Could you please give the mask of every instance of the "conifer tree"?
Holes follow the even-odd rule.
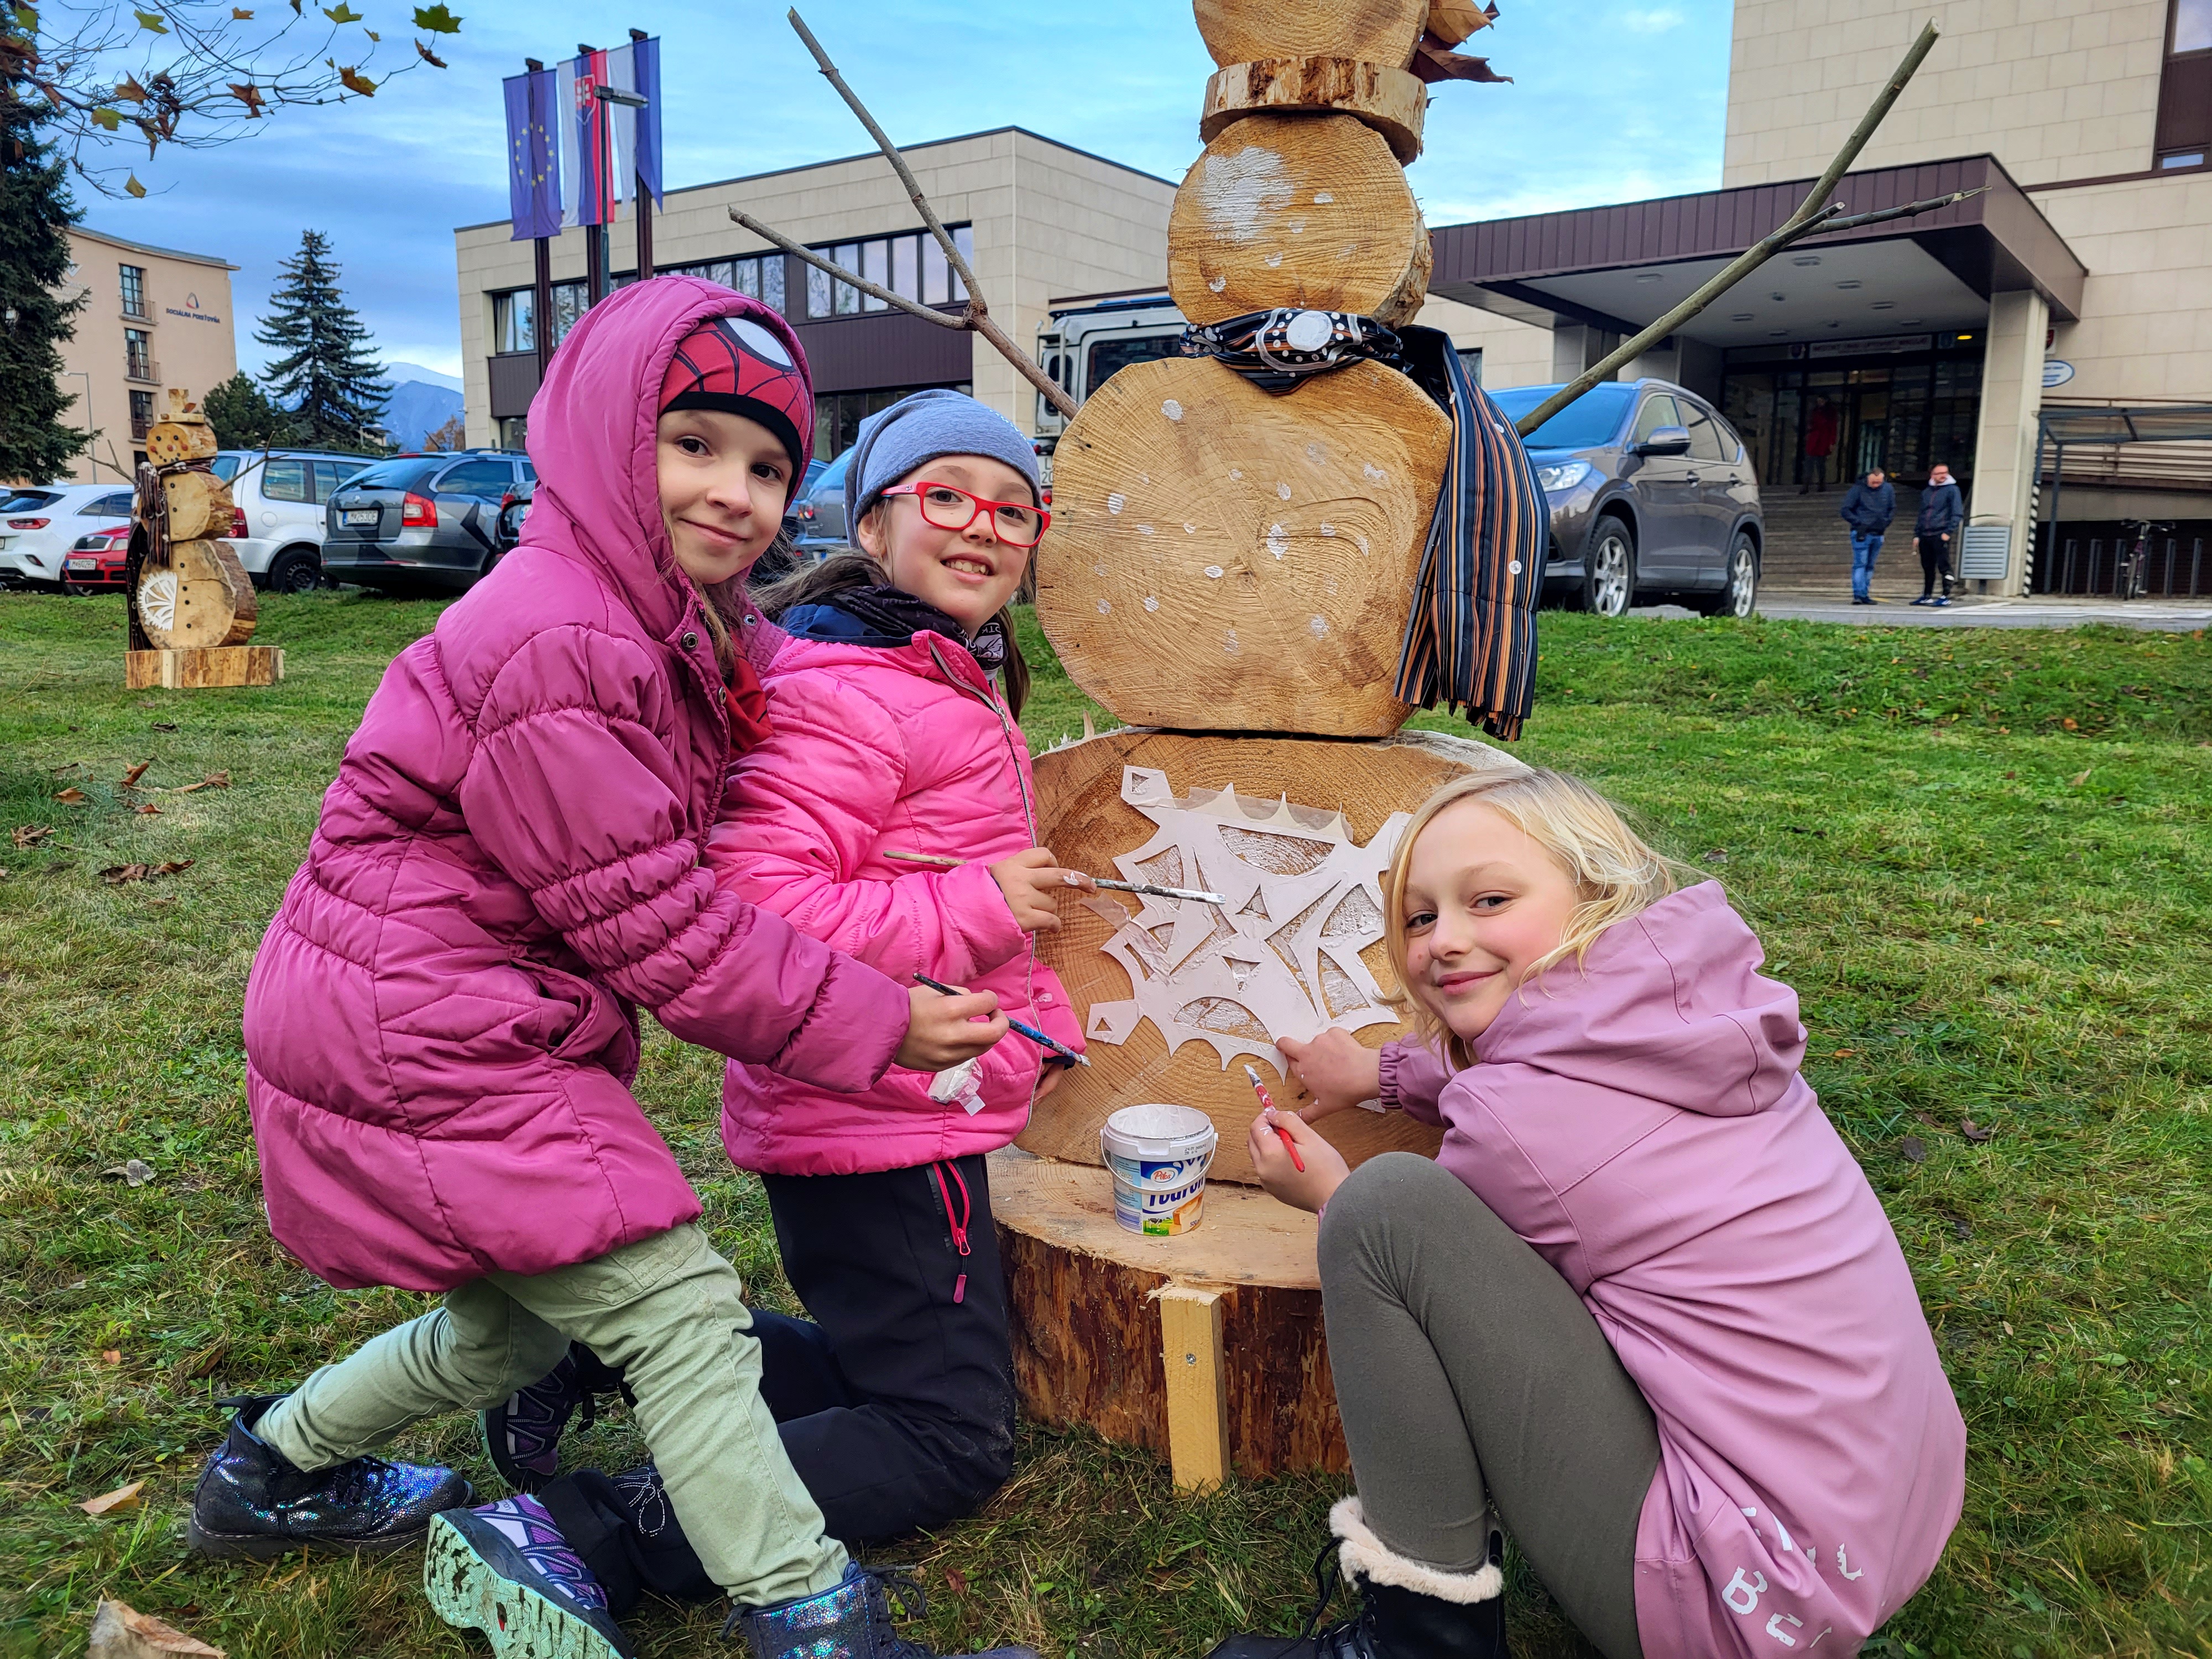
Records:
[[[280,264],[284,276],[254,337],[276,355],[261,376],[271,400],[289,416],[291,441],[303,445],[372,451],[383,447],[380,423],[390,394],[357,313],[343,302],[327,239],[317,230],[303,231],[299,254]]]
[[[64,414],[77,399],[58,378],[64,366],[58,346],[74,337],[73,318],[87,303],[86,295],[63,299],[58,291],[69,277],[72,260],[66,229],[81,217],[64,181],[63,163],[40,138],[33,109],[22,99],[26,42],[9,14],[0,12],[0,478],[46,482],[63,477],[91,434],[70,426]]]
[[[276,406],[243,370],[209,390],[202,405],[223,449],[252,449],[292,442],[292,423],[287,413]]]

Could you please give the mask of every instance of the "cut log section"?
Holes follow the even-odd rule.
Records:
[[[1176,303],[1189,320],[1202,324],[1277,307],[1300,307],[1372,315],[1389,324],[1407,319],[1386,313],[1402,290],[1427,233],[1402,169],[1383,136],[1351,115],[1256,115],[1237,119],[1209,143],[1178,187],[1168,229],[1169,287]]]
[[[161,421],[152,427],[146,440],[147,460],[158,469],[179,463],[212,459],[218,452],[218,443],[213,428],[200,416]]]
[[[991,1200],[1009,1282],[1017,1395],[1024,1417],[1050,1425],[1087,1425],[1110,1440],[1146,1447],[1174,1461],[1179,1486],[1203,1488],[1229,1468],[1250,1479],[1306,1468],[1344,1472],[1349,1462],[1329,1375],[1315,1250],[1316,1218],[1250,1188],[1209,1188],[1202,1225],[1175,1238],[1139,1237],[1115,1224],[1108,1176],[1099,1168],[1050,1163],[1008,1148],[989,1159]],[[1170,1389],[1168,1366],[1183,1372]]]
[[[1122,720],[1134,725],[1362,737],[1388,735],[1412,712],[1390,694],[1418,568],[1449,445],[1449,421],[1403,374],[1366,362],[1311,377],[1291,392],[1271,394],[1212,360],[1174,358],[1125,368],[1085,401],[1055,450],[1054,521],[1038,558],[1038,618],[1077,684]]]
[[[1429,0],[1194,0],[1195,20],[1203,41],[1217,65],[1224,66],[1269,58],[1320,56],[1349,58],[1401,69],[1407,68],[1430,11]]]
[[[150,643],[158,650],[241,645],[254,631],[258,606],[251,581],[226,542],[203,539],[173,543],[167,566],[148,563],[142,571],[133,600],[138,620]]]
[[[1062,901],[1062,927],[1039,936],[1042,957],[1058,972],[1086,1039],[1087,1067],[1076,1068],[1035,1110],[1018,1144],[1034,1154],[1068,1162],[1100,1163],[1099,1128],[1115,1109],[1158,1101],[1194,1107],[1211,1116],[1220,1136],[1210,1179],[1251,1182],[1246,1135],[1260,1106],[1242,1067],[1249,1058],[1285,1111],[1299,1103],[1265,1041],[1271,1032],[1237,1000],[1248,981],[1224,993],[1213,958],[1272,975],[1277,960],[1289,968],[1304,996],[1304,1036],[1348,1018],[1347,966],[1358,963],[1380,991],[1394,984],[1380,936],[1379,880],[1359,896],[1352,881],[1316,873],[1330,846],[1307,828],[1327,814],[1341,813],[1340,838],[1387,858],[1376,841],[1394,813],[1410,813],[1439,785],[1470,769],[1520,767],[1520,762],[1474,740],[1419,732],[1371,744],[1212,737],[1120,729],[1047,753],[1036,761],[1040,839],[1065,866],[1112,875],[1115,860],[1146,849],[1163,827],[1128,799],[1127,768],[1158,773],[1176,797],[1234,787],[1239,811],[1219,836],[1235,857],[1193,871],[1186,852],[1147,866],[1148,878],[1178,885],[1212,881],[1232,899],[1230,907],[1164,901],[1158,913],[1173,917],[1146,941],[1109,955],[1123,925],[1081,902]],[[1385,1151],[1435,1152],[1439,1132],[1401,1115],[1351,1110],[1328,1117],[1317,1128],[1354,1165]],[[1183,1039],[1173,1052],[1155,1013],[1164,1008],[1218,1032],[1254,1037],[1253,1043]],[[1356,1036],[1370,1047],[1405,1034],[1394,1017],[1360,1006]],[[1317,810],[1301,825],[1267,823],[1284,802]],[[1098,1025],[1122,1020],[1117,1042],[1101,1039]],[[1124,963],[1135,959],[1152,982],[1140,988]],[[1279,878],[1255,887],[1243,866]],[[1372,924],[1339,929],[1339,914]],[[1211,1196],[1201,1235],[1215,1224]],[[1325,953],[1357,951],[1342,963]],[[1352,877],[1357,859],[1338,866]]]
[[[251,645],[180,650],[131,650],[126,653],[126,689],[189,690],[273,685],[283,679],[284,653],[282,648]]]
[[[234,504],[227,483],[210,471],[191,470],[169,475],[162,479],[168,515],[167,531],[172,542],[226,537],[233,526]]]
[[[1201,140],[1210,143],[1240,118],[1255,113],[1334,112],[1352,116],[1380,133],[1401,165],[1410,165],[1419,155],[1428,90],[1416,76],[1402,70],[1341,58],[1269,58],[1221,68],[1208,82],[1200,126]]]

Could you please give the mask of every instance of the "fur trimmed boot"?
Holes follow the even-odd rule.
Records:
[[[1508,1659],[1503,1606],[1502,1537],[1492,1532],[1487,1562],[1476,1572],[1455,1574],[1392,1553],[1366,1524],[1356,1496],[1338,1503],[1331,1511],[1330,1526],[1340,1572],[1358,1588],[1362,1605],[1358,1616],[1322,1630],[1314,1629],[1334,1589],[1334,1573],[1323,1574],[1328,1551],[1316,1565],[1321,1595],[1304,1636],[1292,1638],[1240,1633],[1215,1648],[1208,1659]]]

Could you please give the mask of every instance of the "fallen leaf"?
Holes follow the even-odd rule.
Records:
[[[193,860],[165,861],[155,866],[150,873],[154,876],[168,876],[181,872],[191,867],[198,861]]]
[[[102,1363],[110,1366],[118,1366],[121,1362],[122,1355],[119,1350],[111,1349],[103,1351],[100,1356]]]
[[[150,758],[128,769],[125,775],[119,781],[120,787],[127,788],[135,787],[139,780],[152,764]]]
[[[12,831],[13,845],[19,849],[31,847],[52,836],[56,832],[52,826],[36,825],[18,825]]]
[[[90,1632],[87,1659],[227,1659],[224,1650],[210,1646],[179,1631],[155,1615],[140,1613],[120,1601],[102,1599],[97,1605]]]
[[[197,783],[167,791],[166,793],[190,793],[210,788],[227,788],[232,786],[229,770],[226,769],[210,774]]]
[[[130,1159],[123,1165],[112,1167],[102,1171],[102,1176],[116,1176],[123,1177],[129,1186],[135,1188],[149,1183],[156,1178],[156,1172],[143,1160],[134,1158]]]
[[[2063,719],[2061,723],[2063,729],[2072,731],[2078,729],[2077,723],[2074,718],[2069,716]]]
[[[1899,1155],[1910,1163],[1917,1164],[1925,1161],[1927,1152],[1924,1143],[1918,1137],[1905,1137],[1897,1143],[1897,1149]]]
[[[82,805],[89,804],[89,798],[80,788],[71,786],[57,793],[54,798],[57,801],[71,805]]]
[[[2079,787],[2085,784],[2094,768],[2087,768],[2069,780],[2069,787]]]
[[[1850,1048],[1840,1048],[1834,1051],[1832,1057],[1839,1058],[1851,1056],[1856,1051]]]
[[[141,805],[133,809],[137,815],[159,815],[162,810],[156,805],[149,803]]]
[[[1994,1130],[1978,1126],[1970,1117],[1961,1119],[1960,1131],[1966,1139],[1976,1144],[1984,1143],[1993,1139]]]
[[[177,722],[153,722],[152,729],[166,732],[173,732],[179,729]]]
[[[76,1505],[88,1515],[97,1516],[135,1504],[145,1484],[142,1479],[82,1502]]]
[[[951,1594],[957,1596],[965,1595],[969,1590],[969,1582],[964,1573],[956,1568],[945,1568],[945,1575],[947,1586]]]
[[[143,862],[104,867],[100,872],[100,878],[107,884],[118,885],[146,880],[151,872],[149,866]]]

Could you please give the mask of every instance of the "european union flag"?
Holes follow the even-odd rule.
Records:
[[[562,226],[558,140],[556,135],[556,71],[547,70],[507,77],[504,82],[513,240],[558,235]]]

